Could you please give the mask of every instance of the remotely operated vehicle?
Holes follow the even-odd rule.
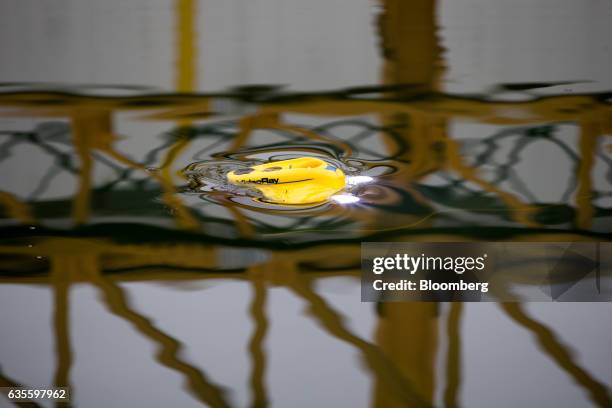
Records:
[[[325,201],[346,186],[346,176],[341,169],[323,160],[313,157],[303,157],[294,159],[272,162],[233,171],[227,174],[228,181],[235,185],[250,186],[260,191],[268,201],[283,204],[311,204]]]

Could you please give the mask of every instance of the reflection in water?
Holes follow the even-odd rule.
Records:
[[[461,318],[463,311],[463,306],[461,302],[453,302],[450,307],[447,326],[448,340],[448,353],[446,366],[447,376],[447,383],[444,392],[444,405],[447,407],[455,407],[459,406],[458,398],[461,376],[461,341],[460,330]]]
[[[333,129],[344,121],[296,135],[296,127],[275,123],[285,142],[219,155],[219,159],[261,160],[282,159],[319,150],[332,154],[346,168],[353,167],[359,174],[377,176],[377,183],[361,187],[359,204],[349,209],[327,204],[306,208],[277,208],[239,200],[241,195],[226,191],[202,195],[207,205],[222,205],[229,210],[229,219],[206,217],[207,208],[189,207],[185,193],[177,193],[170,172],[151,170],[151,166],[171,167],[182,145],[215,135],[231,144],[255,129],[230,131],[227,122],[182,128],[170,134],[163,147],[152,149],[144,163],[129,158],[114,147],[110,111],[138,105],[145,97],[122,100],[66,95],[5,94],[1,97],[4,104],[38,116],[42,101],[53,101],[52,116],[72,115],[74,153],[57,150],[35,130],[29,134],[9,133],[3,149],[9,156],[14,143],[30,144],[55,157],[55,169],[36,189],[44,192],[55,174],[65,170],[79,177],[79,187],[72,203],[73,229],[53,228],[49,220],[69,216],[67,201],[31,201],[27,204],[8,192],[1,194],[6,216],[22,223],[4,227],[13,239],[1,247],[4,254],[41,255],[51,260],[50,274],[55,291],[56,385],[69,385],[72,355],[69,344],[68,291],[71,280],[89,280],[103,292],[110,311],[131,323],[137,331],[158,345],[158,362],[183,374],[187,388],[200,400],[212,406],[230,406],[221,387],[211,382],[202,371],[179,357],[180,343],[130,307],[120,287],[101,274],[164,266],[166,279],[174,268],[193,270],[194,277],[205,278],[210,271],[223,269],[213,264],[199,264],[196,249],[180,246],[161,252],[159,246],[167,237],[188,246],[192,235],[200,230],[204,237],[221,238],[223,243],[271,247],[331,240],[357,243],[360,239],[438,239],[436,233],[452,234],[454,241],[472,236],[531,239],[576,239],[601,236],[610,214],[607,209],[592,204],[592,198],[606,197],[610,192],[595,190],[589,178],[595,157],[610,165],[605,153],[594,149],[600,127],[591,122],[582,124],[578,153],[556,135],[555,126],[527,126],[525,120],[503,119],[523,125],[470,143],[467,150],[433,126],[431,138],[407,145],[401,135],[414,131],[410,124],[376,127],[368,122],[350,121],[364,129],[339,143]],[[251,381],[253,405],[265,406],[271,398],[266,394],[264,342],[267,324],[264,307],[267,279],[279,279],[308,304],[313,317],[328,333],[360,351],[376,382],[375,401],[378,406],[400,405],[429,406],[433,398],[433,367],[437,318],[428,305],[384,305],[377,345],[356,336],[344,326],[338,314],[302,279],[308,269],[297,256],[267,263],[263,272],[249,271],[245,276],[253,282],[254,294],[251,315],[257,323],[248,348],[253,362]],[[292,110],[328,110],[328,103],[348,113],[380,113],[395,112],[426,118],[430,114],[419,110],[422,104],[437,115],[474,115],[476,106],[492,113],[490,106],[502,103],[439,95],[401,100],[324,99],[316,95],[290,105]],[[559,147],[574,164],[576,171],[558,204],[540,203],[515,173],[523,151],[538,140]],[[593,402],[604,407],[611,402],[605,387],[579,366],[549,330],[511,305],[502,308],[518,323],[532,331],[546,354],[590,393]],[[460,385],[459,305],[453,305],[449,317],[449,346],[444,404],[455,407]],[[552,97],[513,106],[536,116],[536,122],[547,115],[554,120],[570,119],[566,105],[578,98],[609,111],[600,94],[575,97]],[[75,234],[83,236],[80,245],[89,242],[87,236],[116,237],[131,244],[109,246],[90,241],[95,248],[88,257],[74,258],[74,243],[58,237]],[[397,150],[386,157],[378,157],[358,144],[374,134],[381,136]],[[109,166],[117,173],[117,179],[94,187],[90,176],[94,162]],[[138,221],[143,215],[174,218],[178,230],[161,228]],[[19,275],[9,266],[4,282],[15,282],[36,277],[40,270],[25,268]],[[133,225],[126,228],[117,223],[90,222],[105,213],[126,215]],[[345,274],[358,266],[358,254],[352,249],[340,271]],[[325,258],[320,247],[314,247],[307,257],[310,266]],[[478,232],[470,231],[475,219],[470,215],[492,217]],[[121,254],[126,263],[116,260],[109,270],[103,259],[113,253]],[[405,337],[416,355],[390,344]],[[477,170],[486,166],[493,169],[491,182],[479,177]],[[511,148],[504,163],[496,162],[503,142]],[[180,96],[158,98],[161,111]],[[262,103],[262,110],[282,108],[274,100]],[[434,185],[424,182],[432,173],[440,176],[441,182]],[[514,192],[496,187],[511,179]],[[317,133],[319,144],[313,146],[307,132]],[[419,337],[411,337],[404,327],[419,331]],[[176,250],[190,253],[184,260],[175,255]],[[466,158],[469,151],[477,152],[469,165]],[[35,249],[23,245],[35,238]],[[33,236],[28,225],[39,224]],[[427,132],[427,118],[419,129]],[[68,128],[57,138],[66,140]],[[146,236],[151,244],[137,243]],[[271,219],[258,219],[260,211]],[[292,222],[283,226],[281,218]],[[139,171],[145,178],[134,178]],[[569,203],[573,194],[576,206]],[[157,157],[165,148],[166,156]]]
[[[0,283],[45,284],[53,288],[56,371],[53,381],[58,386],[70,385],[74,357],[71,345],[69,289],[76,283],[89,283],[100,291],[105,308],[154,345],[156,361],[181,375],[185,389],[201,403],[217,407],[233,405],[228,388],[211,380],[212,367],[200,368],[190,361],[180,340],[137,309],[120,283],[136,280],[171,282],[220,279],[247,281],[252,293],[248,314],[254,325],[245,350],[251,361],[249,380],[251,406],[266,406],[274,402],[269,386],[267,337],[271,323],[268,297],[271,286],[286,288],[307,307],[309,317],[329,336],[357,352],[373,382],[372,406],[435,406],[437,389],[443,389],[443,406],[461,406],[462,367],[467,363],[462,356],[464,306],[451,303],[444,328],[439,325],[444,311],[440,304],[378,304],[374,340],[357,335],[341,313],[318,292],[316,283],[325,277],[359,277],[359,242],[395,240],[449,241],[507,239],[557,241],[608,239],[612,212],[609,207],[612,159],[600,141],[612,128],[612,92],[534,96],[527,91],[560,83],[504,84],[496,89],[525,93],[519,103],[493,93],[481,96],[445,94],[439,89],[445,66],[437,36],[435,2],[386,0],[379,21],[380,50],[384,62],[383,85],[305,93],[285,92],[274,86],[239,87],[230,92],[211,94],[196,93],[196,1],[176,1],[177,56],[176,93],[152,94],[129,86],[130,96],[95,96],[76,89],[14,91],[10,86],[0,97],[3,116],[36,118],[41,121],[29,131],[1,130],[0,160],[41,153],[52,163],[25,199],[9,183],[0,194],[4,235],[0,248]],[[273,205],[222,183],[224,173],[236,166],[306,156],[322,157],[342,168],[349,176],[375,178],[375,183],[359,183],[333,202],[302,206]],[[607,386],[584,368],[553,330],[529,315],[520,304],[501,304],[501,311],[533,335],[543,354],[588,394],[593,405],[612,406]],[[136,115],[139,123],[167,123],[170,129],[156,146],[151,138],[134,153],[123,152],[117,128],[124,113]],[[532,183],[523,169],[531,148],[538,154],[552,154],[558,162],[540,164],[558,167],[559,178],[548,181],[562,192],[558,201],[539,198],[538,191],[549,187]],[[76,179],[75,193],[46,195],[58,186],[53,181],[67,175]],[[482,125],[468,138],[456,137],[455,127],[468,123]],[[442,340],[448,343],[441,375],[436,373]],[[5,371],[0,378],[2,386],[17,384]],[[101,179],[94,178],[94,168],[106,175]],[[230,248],[239,248],[230,256],[221,255]]]
[[[355,97],[337,100],[314,95],[288,105],[262,101],[262,110],[314,113],[319,110],[328,114],[334,105],[339,114],[408,114],[411,122],[382,127],[365,120],[338,121],[307,130],[318,135],[320,143],[314,146],[307,136],[293,132],[298,126],[279,123],[273,126],[273,136],[281,137],[282,142],[249,148],[239,153],[214,153],[221,166],[229,159],[248,163],[287,159],[302,154],[327,154],[350,173],[377,177],[377,183],[363,186],[360,191],[362,211],[353,211],[344,219],[350,226],[340,232],[367,236],[371,230],[386,231],[389,216],[400,215],[407,221],[393,225],[427,228],[435,218],[441,224],[469,225],[491,218],[491,230],[528,227],[539,231],[545,226],[563,231],[573,230],[587,235],[605,231],[610,210],[593,202],[611,196],[609,191],[597,189],[592,184],[591,175],[595,166],[606,166],[609,180],[611,161],[606,152],[595,143],[602,125],[579,122],[581,131],[577,150],[562,135],[567,129],[558,129],[553,125],[526,125],[531,121],[537,123],[543,120],[565,122],[582,115],[567,107],[581,103],[585,116],[594,105],[603,112],[609,112],[609,104],[601,100],[605,94],[549,97],[523,103],[493,102],[443,95],[417,96],[406,101],[359,99]],[[172,168],[180,150],[195,142],[211,145],[234,144],[236,138],[253,133],[255,128],[232,130],[236,124],[225,121],[178,129],[168,135],[163,145],[150,150],[142,163],[134,160],[112,146],[116,138],[112,133],[111,110],[131,109],[151,97],[104,99],[74,95],[20,94],[0,95],[2,104],[38,116],[41,108],[31,103],[54,103],[53,116],[72,115],[74,126],[72,136],[76,147],[73,153],[58,151],[53,142],[41,139],[37,129],[27,134],[9,132],[4,149],[8,155],[15,144],[31,145],[54,157],[56,164],[36,189],[44,191],[56,176],[66,171],[79,177],[79,187],[72,203],[72,216],[76,224],[84,224],[93,213],[113,211],[113,207],[130,195],[133,207],[141,209],[140,215],[163,212],[159,204],[149,199],[157,194],[180,228],[195,230],[202,228],[203,221],[222,223],[230,220],[206,220],[205,211],[187,207],[184,197],[176,193]],[[551,203],[541,202],[528,181],[519,176],[521,160],[536,143],[538,148],[559,149],[561,153],[554,153],[575,169],[559,202]],[[506,110],[523,110],[530,120],[488,116],[487,123],[506,122],[521,126],[462,144],[441,131],[436,123],[415,126],[424,118],[435,116],[479,118]],[[0,198],[9,215],[25,223],[33,223],[32,209],[7,191]],[[93,164],[110,167],[116,175],[114,180],[92,187],[91,175]],[[65,204],[45,202],[36,204],[54,217],[68,216]],[[394,148],[387,156],[371,151],[367,144],[381,139]],[[279,229],[272,223],[263,224],[255,217],[244,217],[254,224],[256,233],[263,234]],[[431,139],[420,137],[408,145],[402,135],[418,130],[431,135]],[[229,196],[223,202],[233,202],[235,209],[257,210],[257,206],[246,206]],[[158,100],[161,108],[181,97],[168,96]],[[131,184],[144,194],[133,194],[125,186]],[[325,207],[324,215],[335,216],[333,207]],[[344,138],[345,126],[350,126],[353,135]],[[196,154],[200,159],[209,147],[201,147]],[[204,95],[193,99],[205,101],[211,98]],[[97,208],[96,203],[104,199],[104,208]],[[202,163],[191,166],[201,172]],[[484,112],[466,112],[480,107]],[[208,194],[213,201],[221,196]],[[487,215],[478,221],[475,215]],[[561,185],[562,180],[555,180],[554,185]]]
[[[97,275],[92,278],[92,283],[102,291],[111,312],[131,323],[139,333],[147,337],[157,344],[160,349],[156,356],[157,360],[167,367],[178,371],[185,376],[186,388],[196,396],[198,400],[215,407],[225,407],[230,406],[226,400],[224,393],[218,385],[211,383],[199,369],[181,359],[178,354],[181,347],[179,342],[159,329],[147,318],[131,309],[121,289],[111,281],[99,275],[98,271],[91,271]]]

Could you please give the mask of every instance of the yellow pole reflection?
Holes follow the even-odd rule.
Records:
[[[90,210],[90,198],[94,165],[92,157],[92,152],[95,148],[110,146],[114,138],[112,132],[111,113],[109,110],[91,109],[82,109],[74,112],[72,116],[73,140],[73,144],[80,161],[79,178],[79,183],[73,206],[73,217],[76,224],[81,224],[86,222],[89,216]]]
[[[70,369],[72,362],[72,353],[70,343],[70,326],[69,322],[70,316],[69,291],[72,280],[71,275],[78,274],[83,263],[96,262],[96,258],[74,256],[70,257],[60,255],[50,257],[51,267],[50,273],[53,284],[54,296],[53,327],[55,331],[55,344],[57,366],[54,380],[54,384],[59,387],[70,387]]]
[[[380,18],[379,34],[382,40],[381,48],[386,61],[384,68],[385,83],[392,84],[414,84],[420,86],[420,90],[437,89],[440,78],[444,70],[444,63],[441,57],[441,49],[437,35],[436,7],[438,3],[434,0],[413,0],[409,1],[397,0],[382,0],[383,6],[383,11]]]
[[[461,382],[461,369],[462,365],[461,354],[461,319],[463,311],[463,304],[460,302],[451,302],[450,309],[447,319],[447,325],[448,345],[446,371],[446,381],[444,393],[444,406],[447,408],[456,408],[460,406],[458,399],[459,390]]]
[[[587,229],[591,226],[591,222],[594,211],[592,204],[593,193],[592,190],[592,174],[598,138],[602,134],[603,130],[598,120],[594,119],[585,119],[580,124],[580,135],[579,144],[580,162],[578,170],[578,185],[576,193],[577,217],[576,223],[579,228],[583,229]]]
[[[195,21],[197,13],[197,0],[175,0],[175,12],[176,16],[175,21],[176,37],[177,49],[176,64],[177,69],[175,81],[177,91],[182,92],[191,92],[195,90],[197,85],[196,64],[197,66],[197,39],[195,27]]]
[[[251,407],[256,408],[260,408],[267,407],[269,403],[265,383],[266,359],[266,354],[264,350],[264,341],[268,328],[268,320],[265,313],[267,296],[267,287],[264,272],[260,266],[254,266],[247,272],[253,291],[253,298],[250,309],[250,315],[253,321],[254,329],[251,339],[249,340],[248,349],[251,356],[252,371],[250,377],[250,382],[252,397]]]
[[[417,0],[408,2],[399,0],[384,0],[380,28],[383,54],[385,60],[383,76],[385,84],[413,84],[421,91],[437,90],[438,84],[440,55],[436,35],[436,0]],[[376,336],[377,342],[388,358],[396,363],[402,375],[414,386],[416,394],[429,405],[434,405],[435,379],[435,359],[438,341],[437,325],[438,319],[438,309],[435,303],[400,303],[390,302],[381,304]],[[385,115],[381,119],[387,125],[393,125],[402,120],[404,126],[400,131],[403,138],[409,145],[408,160],[408,174],[398,174],[398,182],[408,184],[438,168],[443,159],[431,147],[439,143],[445,134],[446,123],[444,119],[433,118],[427,114],[414,112],[410,115],[400,114]],[[399,407],[405,404],[388,390],[388,382],[376,381],[374,388],[373,402],[376,407]],[[384,139],[388,146],[394,143],[383,134]],[[393,96],[405,96],[401,93],[393,92]]]
[[[8,216],[21,222],[25,224],[32,224],[36,221],[28,205],[20,200],[14,195],[10,193],[0,191],[0,204],[4,207],[6,212]]]

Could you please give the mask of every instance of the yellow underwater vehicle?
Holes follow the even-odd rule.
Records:
[[[322,202],[328,199],[337,192],[343,189],[346,184],[346,177],[343,171],[337,167],[323,160],[313,157],[303,157],[294,159],[272,162],[234,171],[227,174],[228,181],[235,185],[247,185],[257,189],[271,202],[287,204],[306,204]]]

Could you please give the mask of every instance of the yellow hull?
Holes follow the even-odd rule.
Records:
[[[344,188],[346,184],[346,177],[342,170],[320,159],[312,157],[299,158],[268,163],[234,171],[227,174],[228,181],[235,185],[247,185],[258,189],[271,202],[287,204],[305,204],[321,202],[327,200],[334,194]]]

